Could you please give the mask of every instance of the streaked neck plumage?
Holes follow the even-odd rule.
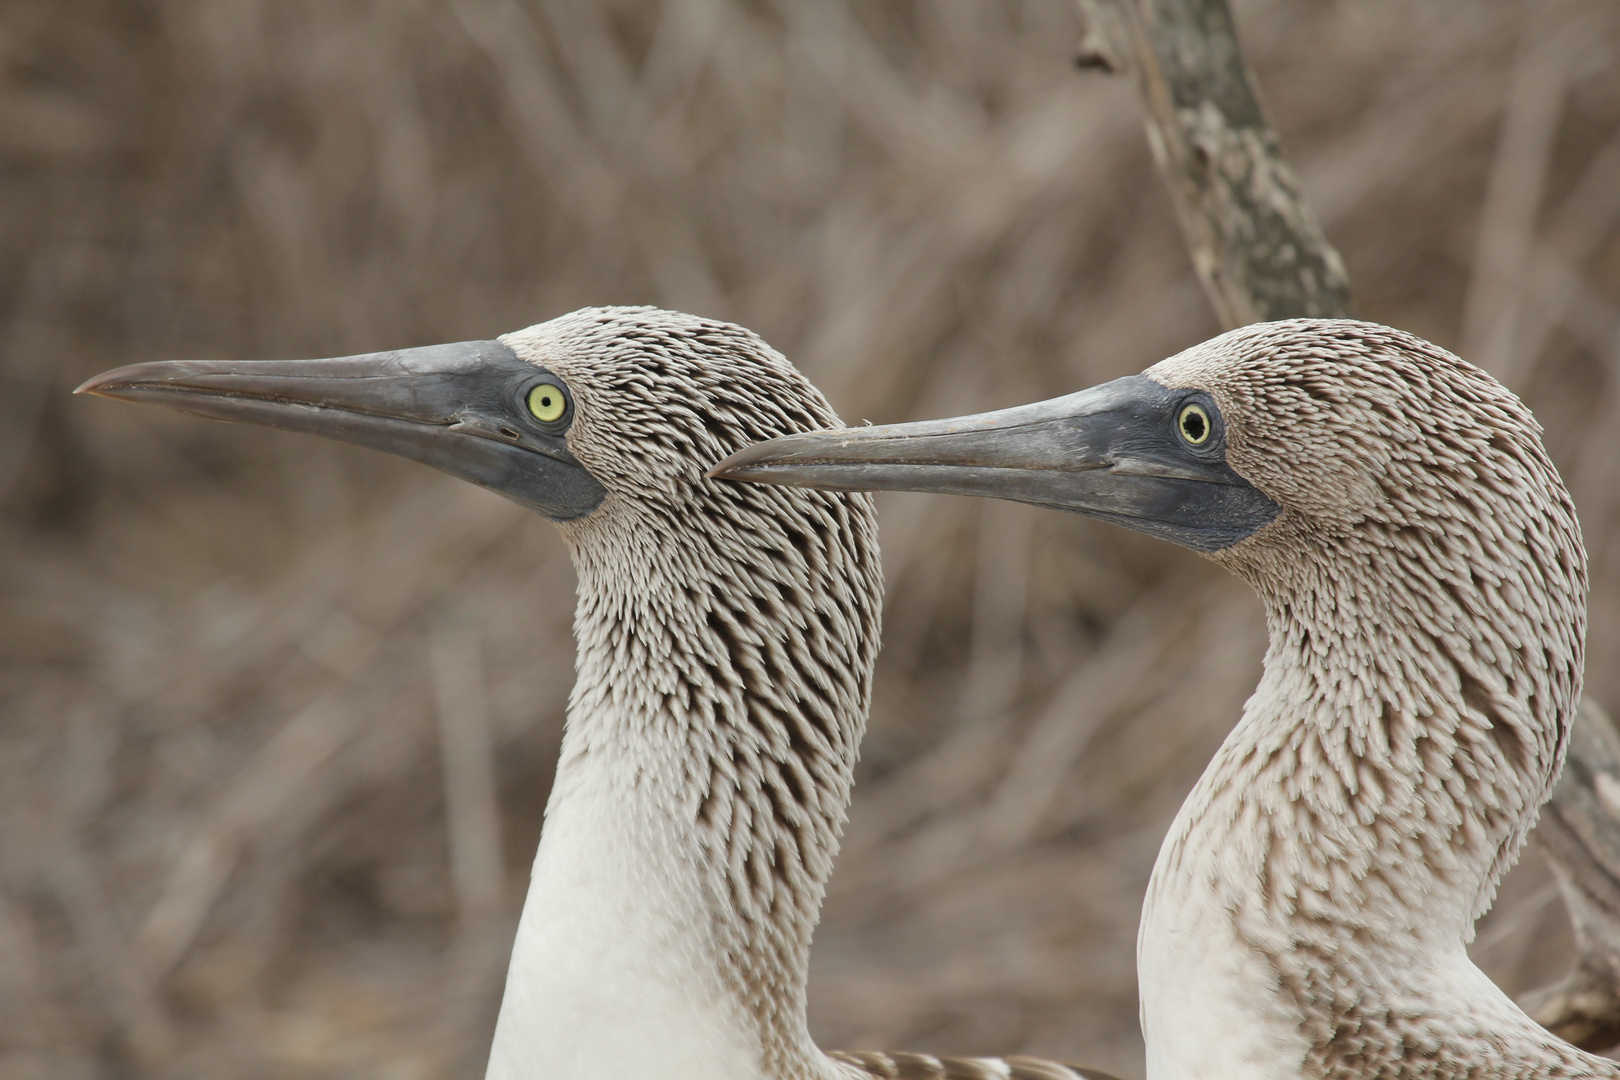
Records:
[[[1382,472],[1344,473],[1344,483],[1287,493],[1291,501],[1323,500],[1319,514],[1287,509],[1265,530],[1215,556],[1256,588],[1266,607],[1270,640],[1261,681],[1237,725],[1179,813],[1155,866],[1140,932],[1139,961],[1149,1080],[1251,1077],[1509,1077],[1620,1076],[1620,1068],[1561,1042],[1533,1023],[1471,963],[1464,949],[1503,872],[1514,863],[1561,764],[1580,687],[1586,570],[1572,508],[1522,405],[1486,378],[1431,347],[1430,368],[1461,385],[1460,402],[1439,401],[1434,417],[1387,406],[1376,382],[1365,393],[1370,419],[1346,427],[1348,440],[1379,435],[1378,424],[1411,428],[1383,449]],[[1233,445],[1234,465],[1262,486],[1307,461],[1301,454],[1269,468],[1259,448]],[[1251,403],[1222,402],[1229,417]]]
[[[489,1067],[492,1079],[647,1077],[713,1080],[829,1077],[843,1073],[813,1046],[805,1024],[807,953],[841,830],[867,710],[881,596],[874,513],[868,496],[694,485],[680,508],[618,499],[566,529],[578,574],[578,673],[553,793],[514,952]]]

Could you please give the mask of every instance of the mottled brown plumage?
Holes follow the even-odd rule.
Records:
[[[837,422],[822,396],[760,338],[740,328],[665,312],[611,310],[577,314],[503,338],[519,355],[550,368],[572,387],[577,412],[568,447],[609,492],[599,509],[563,527],[578,573],[578,678],[526,919],[572,927],[537,951],[521,929],[490,1075],[527,1076],[551,1056],[559,1025],[526,1006],[522,979],[545,979],[559,948],[575,947],[595,916],[546,894],[566,875],[566,859],[547,858],[554,830],[583,828],[595,847],[634,843],[641,859],[629,872],[642,929],[662,933],[684,994],[707,1002],[704,1016],[721,1018],[720,1052],[696,1068],[666,1056],[656,1075],[804,1080],[845,1075],[1075,1080],[1085,1074],[1031,1060],[1011,1070],[994,1059],[824,1055],[811,1042],[805,1022],[805,987],[809,948],[849,800],[878,642],[882,586],[871,497],[729,484],[705,478],[709,467],[727,454],[772,435]],[[611,983],[620,973],[603,970],[590,1016],[575,1018],[606,1043],[638,1030],[659,1002]],[[591,815],[603,792],[612,792],[606,821]]]
[[[782,437],[729,458],[716,475],[842,490],[935,490],[1010,498],[1087,513],[1200,549],[1252,584],[1266,608],[1270,640],[1260,686],[1170,829],[1149,885],[1137,952],[1150,1080],[1214,1078],[1546,1078],[1620,1075],[1620,1067],[1569,1046],[1538,1027],[1470,962],[1465,947],[1503,872],[1514,863],[1561,766],[1582,678],[1586,565],[1574,509],[1527,408],[1487,374],[1431,344],[1387,327],[1348,321],[1300,320],[1243,327],[1131,376],[1053,401],[949,420]]]
[[[1114,1080],[1106,1074],[1037,1058],[1014,1056],[1004,1058],[976,1058],[942,1057],[911,1053],[853,1053],[835,1052],[830,1055],[835,1061],[852,1066],[876,1080]]]
[[[1184,1047],[1191,1006],[1231,1034],[1248,1020],[1246,1045],[1271,1075],[1354,1077],[1547,1077],[1620,1074],[1615,1065],[1569,1047],[1534,1024],[1471,964],[1464,949],[1503,872],[1514,863],[1560,768],[1582,679],[1586,565],[1574,509],[1527,408],[1488,375],[1425,341],[1369,323],[1299,321],[1243,328],[1164,362],[1146,373],[1166,386],[1207,389],[1226,415],[1229,463],[1284,509],[1269,527],[1213,556],[1253,585],[1265,604],[1271,638],[1261,685],[1170,831],[1149,891],[1141,947],[1145,1023],[1151,1048]],[[1188,981],[1188,932],[1220,945],[1234,958],[1215,982]],[[1211,1009],[1188,998],[1221,986],[1232,1006]],[[1168,1056],[1184,1065],[1193,1047]]]

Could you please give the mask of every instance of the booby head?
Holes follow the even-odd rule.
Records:
[[[318,360],[142,363],[92,378],[79,392],[330,437],[412,458],[506,496],[560,524],[578,572],[576,681],[533,880],[520,924],[490,1067],[491,1077],[667,1076],[674,1078],[833,1075],[839,1068],[813,1047],[806,1028],[804,986],[809,944],[845,816],[879,638],[882,579],[870,496],[730,485],[705,475],[719,458],[763,439],[839,423],[816,388],[754,333],[730,324],[649,308],[592,308],[494,339]]]
[[[1261,681],[1237,725],[1184,805],[1161,850],[1144,909],[1138,961],[1149,1078],[1616,1075],[1613,1069],[1540,1030],[1469,962],[1464,947],[1552,789],[1582,684],[1587,568],[1575,511],[1528,408],[1490,376],[1434,345],[1385,326],[1342,320],[1291,320],[1236,329],[1131,376],[1051,401],[962,418],[784,436],[730,457],[713,476],[833,489],[934,491],[1005,498],[1078,512],[1162,537],[1204,553],[1247,579],[1265,603],[1270,640]]]

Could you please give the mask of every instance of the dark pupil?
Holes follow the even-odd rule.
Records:
[[[552,404],[552,397],[548,394],[543,394],[540,399],[541,407],[544,409],[549,409]]]
[[[1206,425],[1203,417],[1195,411],[1189,410],[1183,414],[1182,421],[1183,431],[1190,441],[1197,442],[1201,441],[1206,435]]]

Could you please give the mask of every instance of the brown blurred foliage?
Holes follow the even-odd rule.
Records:
[[[497,498],[407,463],[313,440],[67,396],[74,383],[109,366],[155,358],[320,356],[494,335],[591,303],[659,303],[755,327],[818,381],[849,421],[917,418],[1015,404],[1134,371],[1215,331],[1146,149],[1132,84],[1072,66],[1079,25],[1067,0],[11,0],[0,8],[0,1070],[3,1078],[478,1076],[546,793],[571,672],[572,571],[550,526]],[[816,950],[812,1022],[824,1045],[992,1053],[1031,1051],[1139,1073],[1132,943],[1141,893],[1164,827],[1253,687],[1265,633],[1253,598],[1192,554],[1078,518],[971,500],[895,496],[881,504],[890,595],[878,694],[851,823]],[[1320,219],[1348,262],[1360,312],[1464,351],[1528,396],[1580,505],[1595,569],[1590,693],[1620,705],[1620,438],[1620,9],[1610,1],[1246,0],[1237,15],[1271,111]],[[1534,855],[1508,881],[1474,948],[1512,993],[1554,978],[1569,960],[1568,926]]]

